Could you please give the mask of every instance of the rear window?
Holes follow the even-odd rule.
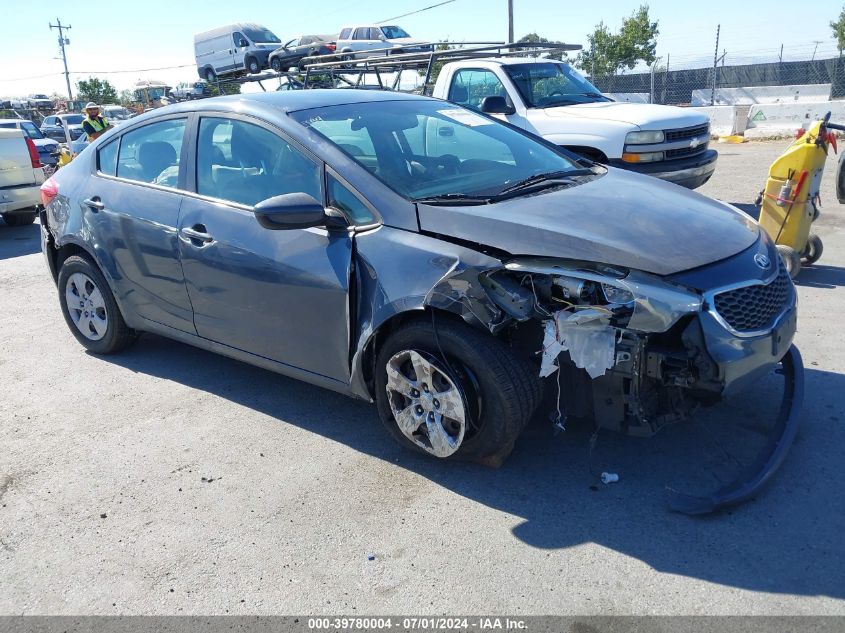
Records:
[[[339,39],[349,39],[352,29],[350,28],[346,28],[341,31],[339,35]]]

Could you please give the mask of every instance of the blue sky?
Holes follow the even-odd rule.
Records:
[[[161,79],[172,84],[197,78],[193,67],[146,71],[141,70],[193,64],[193,33],[236,21],[259,21],[283,39],[304,33],[336,33],[345,23],[381,21],[443,0],[316,0],[312,3],[286,0],[274,2],[240,2],[212,0],[135,0],[111,2],[68,0],[52,3],[24,3],[13,0],[0,0],[0,8],[7,11],[0,21],[0,95],[11,96],[65,91],[55,32],[47,26],[58,18],[72,25],[68,55],[70,70],[106,77],[119,88],[128,88],[139,79]],[[705,0],[652,0],[649,4],[653,18],[659,20],[658,55],[669,55],[672,68],[697,66],[713,58],[716,25],[721,23],[721,49],[727,50],[727,64],[762,57],[776,60],[782,43],[786,58],[808,58],[819,40],[817,57],[837,54],[828,23],[840,13],[842,0],[813,0],[797,6],[770,0]],[[614,28],[640,4],[635,1],[576,2],[557,0],[514,0],[516,38],[534,30],[546,38],[584,44],[588,32],[601,20]],[[413,36],[433,40],[504,40],[507,34],[507,0],[456,0],[450,4],[395,21]],[[124,73],[102,74],[114,70],[132,70]],[[73,80],[88,76],[72,75]]]

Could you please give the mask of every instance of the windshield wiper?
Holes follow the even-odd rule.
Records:
[[[446,193],[427,197],[413,198],[411,202],[426,204],[458,204],[473,205],[488,204],[492,199],[488,196],[479,196],[460,193]]]
[[[496,198],[512,193],[530,188],[541,183],[560,184],[567,184],[574,177],[590,175],[594,175],[597,173],[591,168],[581,168],[536,174],[526,178],[504,189],[497,194]]]

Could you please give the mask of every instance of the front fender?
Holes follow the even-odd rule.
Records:
[[[351,389],[357,396],[372,400],[366,381],[363,363],[379,329],[398,314],[420,312],[427,307],[434,307],[458,314],[472,325],[492,330],[503,315],[478,282],[480,272],[503,266],[500,260],[469,248],[417,233],[385,226],[356,236],[355,252],[357,303],[351,329]]]

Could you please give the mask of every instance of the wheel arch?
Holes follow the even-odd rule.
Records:
[[[564,149],[585,157],[595,162],[607,164],[609,159],[603,151],[594,147],[583,145],[563,145]]]

